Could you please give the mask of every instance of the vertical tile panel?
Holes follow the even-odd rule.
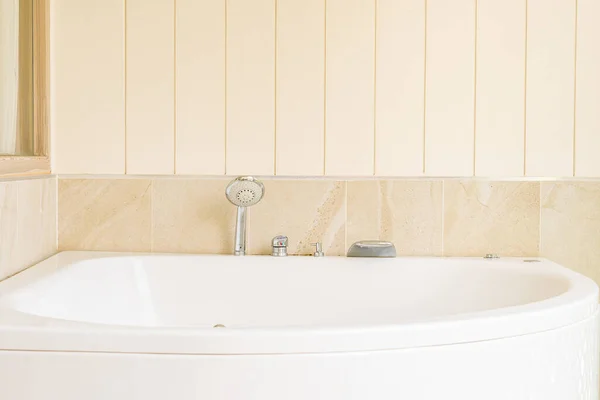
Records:
[[[331,176],[352,175],[374,175],[374,101],[375,69],[374,65],[375,49],[375,0],[327,0],[326,59],[326,174]]]
[[[428,0],[427,5],[426,116],[425,171],[428,176],[471,176],[474,172],[474,116],[475,40],[476,0]]]
[[[227,19],[227,173],[234,175],[247,174],[274,175],[275,136],[275,0],[228,0]]]
[[[51,127],[53,138],[54,167],[56,173],[91,173],[122,174],[125,169],[124,28],[124,4],[122,0],[53,0],[51,10],[51,82],[52,88]]]
[[[127,174],[174,174],[174,0],[127,0],[127,55],[127,93]]]
[[[478,0],[478,6],[476,107],[476,160],[475,173],[479,176],[522,176],[524,171],[525,150],[524,146],[525,132],[525,63],[526,41],[526,3],[522,0]]]
[[[225,0],[177,0],[176,5],[176,125],[176,173],[183,174],[223,175],[225,171]]]
[[[526,147],[526,175],[531,176],[551,176],[564,177],[573,175],[574,110],[576,0],[528,0],[527,88],[526,129],[527,140]]]
[[[277,175],[324,175],[324,107],[325,29],[325,0],[278,0],[277,9],[277,116],[276,120],[277,144],[276,154]]]
[[[577,68],[576,103],[576,161],[575,172],[576,176],[593,177],[600,177],[600,158],[598,153],[600,148],[600,45],[599,41],[600,35],[600,4],[599,0],[578,0]]]
[[[425,39],[425,0],[378,0],[377,18],[376,109],[376,176],[418,176],[423,174],[424,99]]]

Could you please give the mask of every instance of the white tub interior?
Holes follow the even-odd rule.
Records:
[[[85,260],[60,268],[48,268],[27,278],[27,285],[20,285],[18,276],[0,292],[0,306],[24,313],[50,318],[100,324],[142,327],[211,327],[219,323],[231,328],[394,325],[535,303],[561,295],[569,290],[569,280],[563,276],[546,272],[533,264],[460,259],[436,262],[426,258],[395,260],[368,260],[293,258],[248,257],[125,256]]]

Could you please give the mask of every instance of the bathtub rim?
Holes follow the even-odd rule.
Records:
[[[592,280],[546,259],[533,257],[507,258],[502,261],[540,260],[544,266],[568,279],[571,287],[561,295],[538,302],[518,306],[465,314],[432,320],[398,325],[383,325],[351,327],[289,327],[232,329],[178,328],[169,327],[159,328],[107,325],[42,317],[0,307],[0,350],[60,351],[155,354],[239,355],[244,354],[301,354],[396,350],[478,342],[526,335],[558,329],[584,320],[594,315],[598,309],[598,288]],[[191,256],[187,254],[168,254],[88,252],[60,252],[27,270],[19,279],[38,273],[40,266],[54,264],[58,267],[93,258],[108,258],[128,256]],[[469,257],[417,257],[421,259],[444,260],[474,260]]]

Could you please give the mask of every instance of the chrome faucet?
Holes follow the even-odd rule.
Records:
[[[235,235],[234,256],[243,256],[246,254],[247,232],[247,208],[257,204],[263,198],[265,191],[264,185],[259,181],[252,177],[240,177],[231,182],[227,187],[226,192],[227,199],[234,205],[238,207],[237,212],[237,217]]]
[[[288,237],[279,235],[274,238],[273,237],[272,246],[272,256],[277,257],[284,257],[288,256],[288,241],[289,241]]]
[[[316,242],[318,243],[313,243],[310,245],[315,247],[315,251],[313,255],[315,257],[324,257],[325,255],[322,248],[322,243],[320,242]]]

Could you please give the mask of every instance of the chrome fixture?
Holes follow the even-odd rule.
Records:
[[[226,193],[227,199],[234,205],[238,207],[237,212],[237,218],[235,236],[234,255],[239,256],[244,256],[246,252],[246,240],[247,208],[260,202],[264,195],[265,191],[264,185],[259,181],[252,177],[238,177],[227,186]]]
[[[322,243],[318,242],[316,243],[312,243],[311,246],[315,246],[316,250],[314,254],[312,255],[315,257],[324,257],[325,255],[322,249]]]
[[[483,257],[486,259],[499,259],[500,257],[499,255],[495,254],[487,254]]]
[[[348,251],[347,256],[350,257],[365,257],[388,258],[392,258],[396,257],[396,249],[393,243],[389,242],[381,241],[360,241],[353,244]]]
[[[289,240],[288,237],[284,236],[276,236],[272,241],[272,256],[277,257],[284,257],[288,256],[288,244]]]

